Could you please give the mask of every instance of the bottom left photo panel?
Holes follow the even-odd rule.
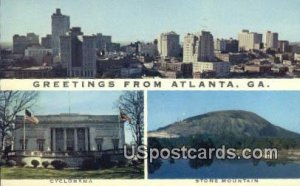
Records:
[[[0,91],[0,144],[1,152],[0,157],[1,179],[49,179],[56,178],[79,179],[144,179],[144,160],[140,160],[132,158],[136,152],[134,148],[144,144],[144,91]]]

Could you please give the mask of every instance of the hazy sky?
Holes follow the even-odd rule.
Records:
[[[52,114],[69,113],[69,107],[71,113],[90,114],[106,115],[110,115],[119,114],[119,110],[116,106],[117,101],[119,97],[123,92],[121,91],[40,91],[38,99],[36,106],[32,109],[35,115],[44,114]]]
[[[150,91],[148,94],[148,130],[153,130],[158,128],[189,117],[202,114],[213,111],[224,110],[244,110],[254,112],[276,125],[292,131],[300,133],[300,92],[280,91],[211,91],[154,91]]]
[[[294,41],[300,41],[300,0],[244,0],[240,1],[234,0],[87,0],[2,0],[1,13],[1,41],[11,42],[13,34],[24,34],[28,32],[34,32],[42,36],[51,32],[51,14],[55,12],[55,8],[62,8],[62,13],[71,16],[71,26],[81,26],[83,31],[87,34],[94,34],[100,32],[113,36],[113,40],[119,42],[124,42],[140,40],[151,41],[158,36],[159,33],[173,30],[180,34],[182,39],[187,32],[197,32],[203,29],[211,31],[215,37],[222,37],[227,38],[232,37],[236,38],[238,32],[242,29],[246,28],[256,32],[265,33],[268,29],[279,33],[279,38]]]

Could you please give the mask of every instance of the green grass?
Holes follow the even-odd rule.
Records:
[[[100,179],[142,179],[144,176],[143,165],[141,165],[137,168],[131,167],[126,167],[118,168],[116,167],[108,169],[99,170],[83,171],[77,169],[73,169],[69,168],[69,169],[60,170],[40,168],[36,168],[6,167],[1,167],[1,178],[4,179],[47,179],[54,178],[77,179],[81,178],[83,179],[87,178]]]

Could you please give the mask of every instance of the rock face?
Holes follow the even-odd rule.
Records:
[[[238,110],[229,110],[225,111],[221,111],[211,112],[204,114],[188,118],[182,121],[174,123],[162,128],[157,129],[159,130],[149,132],[148,136],[160,136],[160,134],[164,134],[164,136],[189,136],[197,134],[220,135],[232,135],[238,137],[271,137],[294,138],[299,138],[300,134],[295,133],[274,125],[265,119],[258,115],[254,113],[246,111]]]

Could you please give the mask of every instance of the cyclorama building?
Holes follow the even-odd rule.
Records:
[[[34,116],[39,119],[39,124],[33,124],[25,123],[25,149],[23,143],[24,130],[23,125],[23,116],[17,116],[16,121],[16,126],[14,146],[15,157],[17,161],[23,161],[27,162],[27,165],[31,165],[31,160],[36,159],[41,162],[46,161],[50,162],[56,159],[64,160],[69,166],[80,166],[83,160],[87,158],[100,158],[103,154],[108,153],[115,157],[124,153],[122,150],[125,143],[124,125],[118,115],[92,115],[70,114],[60,114],[58,115],[40,115]]]

